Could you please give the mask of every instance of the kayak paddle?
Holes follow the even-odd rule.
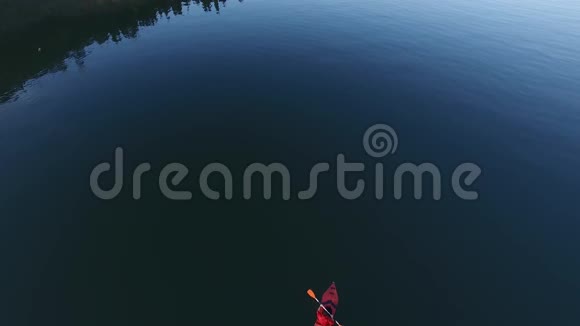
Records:
[[[320,302],[312,289],[308,289],[307,292],[308,295],[319,304],[319,305],[334,321],[339,326],[344,326],[338,322],[334,317]]]

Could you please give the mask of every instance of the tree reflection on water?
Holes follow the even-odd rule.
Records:
[[[226,0],[100,0],[83,1],[69,0],[51,2],[50,0],[41,3],[15,1],[4,8],[0,21],[0,50],[3,55],[0,61],[0,70],[3,76],[0,80],[0,104],[15,99],[28,80],[35,79],[47,73],[67,70],[66,60],[72,58],[77,64],[82,65],[86,54],[84,49],[89,45],[95,43],[101,44],[108,41],[118,42],[125,38],[135,38],[141,27],[154,25],[161,19],[175,15],[181,15],[191,9],[197,7],[205,12],[219,13],[226,5]]]

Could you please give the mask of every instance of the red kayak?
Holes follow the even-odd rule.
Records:
[[[333,326],[335,322],[333,318],[336,313],[336,310],[338,305],[339,299],[336,287],[334,281],[330,286],[324,293],[322,297],[321,303],[332,316],[329,316],[327,312],[321,307],[317,311],[317,318],[314,326]]]

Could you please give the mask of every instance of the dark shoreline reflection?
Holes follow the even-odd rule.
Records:
[[[23,26],[18,22],[5,19],[0,23],[0,48],[3,58],[0,62],[0,104],[17,99],[27,81],[40,77],[48,73],[67,70],[66,59],[73,58],[77,64],[82,65],[86,47],[95,42],[99,44],[109,41],[118,42],[125,38],[135,38],[141,27],[155,25],[159,20],[172,15],[181,15],[193,5],[206,12],[218,13],[226,4],[226,0],[129,0],[115,1],[93,0],[84,2],[82,7],[76,1],[70,2],[77,4],[75,8],[43,8],[42,13],[34,3],[18,4],[21,8],[8,8],[15,12],[22,11],[35,18]]]

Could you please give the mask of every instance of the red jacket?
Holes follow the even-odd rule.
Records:
[[[317,312],[317,316],[315,324],[315,326],[333,326],[334,324],[334,320],[321,308],[319,308]]]

